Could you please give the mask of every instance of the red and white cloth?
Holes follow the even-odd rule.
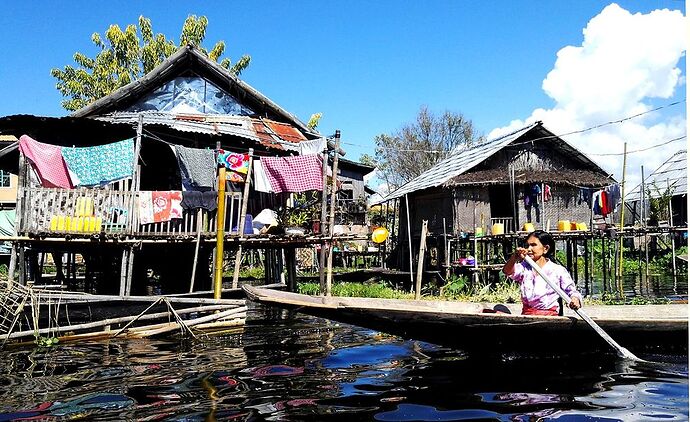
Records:
[[[33,165],[37,173],[41,180],[42,186],[47,187],[67,188],[72,189],[73,185],[68,170],[67,166],[62,154],[62,147],[39,142],[26,135],[22,135],[19,140],[19,148],[22,153]]]
[[[262,157],[261,161],[265,175],[270,183],[272,190],[277,193],[284,192],[301,192],[312,190],[323,191],[322,157],[318,154],[305,155],[285,157]]]
[[[145,224],[169,221],[175,218],[182,218],[182,191],[141,191],[139,194],[139,219],[141,224]]]

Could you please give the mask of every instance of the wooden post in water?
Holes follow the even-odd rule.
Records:
[[[127,229],[129,233],[134,233],[135,229],[134,226],[135,218],[134,220],[135,201],[135,197],[138,187],[136,182],[139,176],[139,171],[138,164],[142,138],[143,126],[143,115],[140,111],[138,115],[138,122],[135,141],[133,164],[133,171],[130,192],[131,192],[130,207],[126,221],[128,227]]]
[[[590,251],[589,244],[589,239],[585,238],[584,245],[585,250],[584,251],[584,266],[585,296],[589,296],[589,283],[591,274],[589,270],[589,262],[590,258],[589,255]]]
[[[216,247],[215,262],[214,285],[214,299],[221,299],[223,277],[224,245],[225,210],[225,189],[226,171],[225,167],[220,167],[218,173],[218,178],[219,182],[218,189],[218,202],[216,220]]]
[[[602,278],[603,278],[602,282],[603,284],[602,289],[605,293],[607,290],[607,274],[608,272],[607,253],[608,252],[606,238],[601,236],[602,271]]]
[[[321,208],[320,229],[322,236],[327,235],[327,183],[328,161],[328,144],[326,141],[326,146],[324,147],[322,163],[322,178],[323,184]],[[319,256],[319,271],[320,293],[325,295],[326,289],[325,277],[326,261],[326,243],[322,242],[320,245]]]
[[[125,296],[130,296],[131,294],[133,275],[134,250],[134,246],[130,246],[129,248],[128,256],[126,284],[125,292]],[[76,273],[75,276],[76,279]]]
[[[119,296],[126,296],[127,273],[128,263],[127,263],[129,255],[128,252],[128,248],[124,247],[122,253],[121,264],[120,285]],[[69,268],[67,271],[68,275],[67,278],[69,278]]]
[[[335,211],[337,200],[337,188],[339,148],[340,144],[340,130],[336,130],[335,135],[335,150],[333,162],[333,169],[331,189],[331,205],[329,215],[329,234],[330,240],[328,243],[327,267],[326,282],[326,296],[331,296],[332,274],[333,245],[333,241],[335,217]]]
[[[410,275],[411,289],[414,284],[413,275],[413,259],[412,246],[411,231],[410,227],[411,223],[410,221],[409,202],[409,198],[407,192],[405,195],[406,208],[407,230],[408,235],[409,257],[409,267]]]
[[[641,187],[641,213],[643,213],[642,222],[644,233],[645,257],[645,272],[647,284],[649,281],[649,257],[648,244],[647,225],[646,196],[646,192],[644,172],[644,166],[641,166],[641,180],[642,178]]]
[[[415,288],[415,300],[419,300],[421,297],[421,288],[423,272],[424,262],[424,258],[426,246],[426,241],[428,224],[428,220],[423,220],[421,230],[421,234],[419,250],[417,269]]]
[[[26,224],[27,222],[22,220],[22,217],[25,211],[26,206],[25,202],[27,179],[27,162],[25,157],[20,151],[19,158],[18,177],[16,201],[15,218],[14,222],[15,234],[19,234],[21,230],[21,224]],[[19,242],[12,242],[12,248],[8,271],[8,285],[11,288],[15,278],[14,276],[17,262]]]
[[[673,220],[672,201],[672,193],[670,187],[669,179],[667,177],[667,191],[669,195],[668,205],[669,221],[669,226],[671,239],[672,261],[672,266],[674,281],[674,288],[677,274],[676,254],[675,247],[675,237]],[[675,287],[674,292],[675,294]]]
[[[287,273],[287,279],[286,283],[288,291],[292,292],[296,292],[297,290],[296,276],[297,276],[296,268],[297,264],[296,255],[296,247],[288,247],[284,250]]]
[[[241,264],[242,252],[243,247],[241,242],[244,238],[244,227],[246,220],[246,215],[248,204],[248,199],[252,175],[253,159],[253,147],[248,150],[249,161],[243,194],[240,215],[240,220],[238,226],[239,241],[235,257],[235,262],[232,285],[232,288],[238,288],[239,273]],[[224,179],[221,183],[225,183]]]
[[[623,162],[621,186],[621,203],[620,226],[619,248],[618,271],[618,277],[619,289],[622,296],[623,293],[623,254],[624,256],[623,248],[625,203],[624,194],[625,196],[625,176],[626,172],[627,150],[627,141],[624,144],[623,158]],[[615,204],[612,205],[615,207]]]
[[[191,275],[189,293],[192,293],[194,289],[195,277],[196,273],[196,269],[198,261],[198,255],[200,246],[200,242],[201,232],[203,228],[202,221],[202,210],[200,207],[197,211],[197,222],[196,226],[197,232],[197,238],[195,244],[195,250],[192,269],[192,273]]]

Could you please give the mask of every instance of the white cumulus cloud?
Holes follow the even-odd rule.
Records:
[[[488,138],[499,136],[540,119],[548,129],[557,134],[572,132],[653,110],[652,99],[663,106],[663,98],[670,100],[685,81],[678,64],[685,54],[688,31],[686,18],[680,11],[656,10],[646,14],[630,12],[613,3],[603,9],[601,13],[590,20],[583,32],[583,40],[581,46],[566,46],[558,52],[554,67],[546,76],[542,85],[545,93],[555,101],[554,107],[549,109],[536,109],[524,120],[513,120],[508,126],[492,130]],[[685,104],[679,104],[626,121],[575,135],[564,136],[565,140],[585,153],[617,179],[621,180],[623,156],[606,154],[622,154],[624,142],[628,151],[636,151],[686,135]],[[645,173],[649,174],[675,152],[686,146],[685,139],[643,152],[633,152],[628,155],[626,169],[626,190],[632,189],[639,181],[640,166],[644,165]]]

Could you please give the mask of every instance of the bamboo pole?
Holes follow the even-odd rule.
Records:
[[[130,245],[128,255],[128,264],[127,269],[126,284],[125,295],[127,296],[131,295],[132,284],[133,278],[133,273],[134,251],[134,247]],[[75,276],[76,279],[76,273]]]
[[[677,274],[676,254],[675,247],[675,241],[673,219],[672,202],[672,198],[669,179],[667,177],[667,190],[669,197],[668,201],[669,223],[671,241],[672,259],[672,265],[674,281],[674,294],[675,292],[675,282]]]
[[[328,162],[328,147],[327,144],[323,152],[322,167],[322,180],[323,184],[321,210],[320,227],[322,236],[327,233],[327,228],[326,224],[327,220],[327,184]],[[325,295],[326,289],[325,278],[326,256],[326,244],[321,242],[319,253],[319,271],[320,293]]]
[[[326,282],[326,296],[331,296],[332,273],[333,243],[332,239],[334,234],[336,199],[337,190],[338,162],[339,155],[335,152],[333,163],[333,170],[331,192],[331,205],[329,215],[329,235],[331,239],[328,245],[327,265]],[[336,130],[335,137],[335,150],[338,151],[340,143],[340,130]]]
[[[252,174],[253,155],[254,151],[251,147],[248,154],[249,156],[249,164],[244,189],[240,214],[240,221],[238,225],[238,232],[240,239],[244,239],[244,228],[248,203],[248,199]],[[237,248],[235,259],[235,263],[233,275],[232,287],[236,288],[238,285],[242,254],[242,244],[240,243]]]
[[[127,271],[128,250],[127,248],[123,248],[121,261],[120,288],[119,292],[120,296],[126,296]],[[69,280],[69,267],[68,265],[67,273],[67,277]],[[68,261],[69,263],[69,258]]]
[[[192,273],[191,275],[189,293],[192,293],[194,289],[195,278],[196,274],[196,269],[198,261],[198,256],[199,252],[201,235],[202,227],[202,210],[200,207],[197,211],[197,237],[195,245],[195,250],[192,269]]]
[[[619,247],[618,270],[618,277],[619,291],[623,296],[623,238],[625,206],[625,201],[624,197],[625,193],[625,180],[627,156],[627,141],[624,144],[623,158],[623,162],[621,186],[621,204],[620,227]]]
[[[59,326],[39,329],[37,333],[34,329],[22,331],[14,332],[0,336],[0,340],[6,340],[30,336],[32,337],[36,334],[40,335],[67,332],[124,323],[137,319],[142,320],[149,320],[161,318],[169,315],[169,311],[137,316],[134,315],[125,317],[109,318],[97,321],[86,323],[63,326]],[[186,314],[190,313],[215,311],[227,309],[229,306],[217,305],[212,305],[181,309],[176,312],[179,314]],[[247,307],[243,306],[235,309],[238,313],[247,312]],[[115,330],[110,332],[114,334]]]
[[[138,187],[136,182],[138,178],[138,164],[142,138],[143,126],[143,114],[139,112],[138,118],[138,122],[136,134],[135,146],[133,164],[133,171],[130,190],[131,192],[131,197],[129,210],[127,219],[128,231],[130,234],[135,232],[133,225],[134,221],[134,213],[135,203],[134,198]]]
[[[223,272],[224,242],[225,212],[225,189],[226,171],[225,167],[220,167],[218,174],[219,185],[218,188],[218,202],[216,220],[216,245],[215,264],[214,287],[214,299],[221,299]]]
[[[409,199],[407,192],[405,195],[406,209],[407,230],[408,236],[409,261],[410,266],[409,266],[411,289],[414,284],[413,275],[413,263],[412,244],[410,224]]]
[[[423,220],[422,222],[420,243],[419,250],[416,279],[415,288],[415,300],[419,300],[421,297],[421,288],[423,272],[424,261],[424,257],[426,246],[426,238],[428,226],[428,220]]]
[[[643,217],[642,217],[644,233],[645,255],[645,273],[648,284],[649,274],[649,260],[648,241],[647,228],[646,193],[645,181],[644,172],[644,166],[641,166],[641,177],[642,181],[641,186],[641,213],[643,213]]]

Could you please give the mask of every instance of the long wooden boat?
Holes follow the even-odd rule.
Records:
[[[512,304],[476,303],[453,301],[411,300],[311,296],[294,293],[243,286],[248,298],[256,302],[295,310],[304,313],[400,336],[465,350],[514,351],[551,350],[610,350],[608,345],[583,321],[568,308],[563,317],[521,315],[521,305]],[[658,352],[688,353],[688,304],[667,304],[663,305],[589,305],[582,309],[612,337],[627,349]]]

